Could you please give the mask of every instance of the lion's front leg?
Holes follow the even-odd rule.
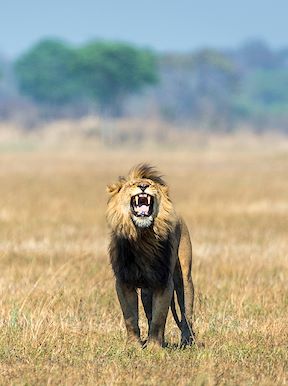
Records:
[[[167,285],[165,289],[161,289],[154,291],[153,295],[152,310],[152,319],[149,331],[148,341],[148,345],[151,343],[156,343],[157,345],[164,346],[164,335],[165,327],[167,316],[173,293],[174,287],[172,278],[169,278]]]
[[[127,332],[127,342],[131,342],[136,341],[140,342],[140,331],[138,323],[138,298],[137,293],[135,288],[129,288],[124,284],[117,280],[116,283],[116,289],[118,297],[121,307],[124,319]]]

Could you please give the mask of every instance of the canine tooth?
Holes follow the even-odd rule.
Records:
[[[138,206],[138,202],[139,198],[138,196],[135,196],[136,205]]]
[[[150,202],[151,198],[152,197],[148,196],[148,205],[150,205]]]

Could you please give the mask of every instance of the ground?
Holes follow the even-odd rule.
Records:
[[[200,141],[184,148],[116,149],[79,145],[77,149],[22,147],[0,149],[0,289],[1,293],[0,320],[0,383],[18,385],[60,384],[183,385],[227,385],[234,384],[257,385],[282,385],[288,382],[287,322],[288,308],[288,246],[287,242],[288,194],[288,140],[259,137],[247,140],[243,137],[237,140],[218,138]],[[108,231],[105,223],[106,185],[139,161],[149,161],[163,172],[171,188],[171,196],[179,213],[183,215],[190,229],[194,252],[193,274],[196,292],[195,313],[196,338],[206,346],[179,350],[179,333],[170,313],[165,334],[169,347],[155,352],[125,346],[125,331],[114,288],[114,281],[107,254]],[[145,336],[146,326],[141,308],[141,326]]]

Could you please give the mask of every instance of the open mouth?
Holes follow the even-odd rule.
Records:
[[[141,193],[136,195],[131,198],[131,206],[132,212],[135,216],[140,217],[147,217],[151,215],[153,211],[153,201],[154,201],[153,197],[148,194],[144,193]]]

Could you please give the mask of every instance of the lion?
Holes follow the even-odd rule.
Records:
[[[181,346],[191,345],[195,340],[192,324],[194,290],[191,272],[192,266],[192,248],[188,229],[182,218],[177,215],[169,197],[168,188],[161,175],[151,166],[147,164],[139,164],[130,170],[128,177],[119,177],[117,182],[107,186],[109,196],[107,208],[107,221],[112,233],[109,248],[110,260],[116,281],[116,290],[123,315],[127,332],[127,342],[136,341],[145,346],[154,344],[163,348],[165,344],[164,337],[165,324],[170,306],[176,323],[181,332]],[[140,337],[140,331],[138,323],[138,288],[141,292],[141,298],[148,323],[148,339],[142,343]],[[175,307],[174,292],[177,298],[181,315],[181,321],[178,316]]]

